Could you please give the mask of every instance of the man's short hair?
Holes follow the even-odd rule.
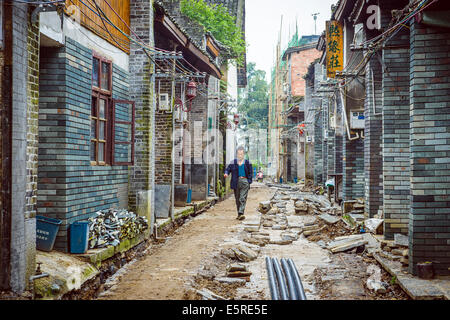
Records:
[[[243,151],[245,154],[245,148],[243,146],[239,146],[236,151],[236,153],[240,151]]]

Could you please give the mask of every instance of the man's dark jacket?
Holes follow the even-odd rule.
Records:
[[[236,159],[231,163],[230,163],[225,171],[225,174],[230,175],[230,173],[232,174],[231,178],[231,182],[230,185],[232,190],[237,189],[238,182],[239,176],[239,168],[237,159]],[[251,163],[247,160],[245,160],[245,164],[244,166],[247,179],[250,185],[252,183],[253,171]]]

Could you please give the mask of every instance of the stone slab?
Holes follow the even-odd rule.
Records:
[[[169,217],[171,202],[170,204],[171,190],[171,185],[155,185],[155,214],[156,218],[167,218]]]
[[[319,218],[324,221],[328,224],[332,225],[337,223],[340,219],[332,216],[328,214],[321,214],[320,216],[319,214]]]
[[[382,257],[378,254],[375,253],[373,256],[387,272],[396,277],[397,282],[404,291],[414,300],[438,300],[443,299],[450,300],[450,280],[438,279],[427,280],[414,277],[410,274],[406,274],[401,271],[402,266],[400,262],[396,262]]]
[[[400,246],[404,247],[408,247],[409,245],[409,241],[408,236],[407,236],[400,234],[394,234],[394,244]]]

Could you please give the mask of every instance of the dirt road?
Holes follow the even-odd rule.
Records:
[[[141,259],[129,264],[117,272],[105,285],[106,290],[99,295],[100,300],[125,300],[129,299],[164,300],[200,299],[197,290],[207,289],[227,299],[244,300],[258,300],[271,299],[265,266],[265,257],[292,258],[298,269],[308,300],[324,299],[329,300],[337,299],[342,300],[403,299],[407,298],[398,285],[391,284],[383,295],[372,293],[366,288],[365,284],[369,276],[368,270],[379,268],[373,259],[368,258],[367,254],[347,252],[338,254],[332,254],[321,246],[313,236],[306,238],[302,235],[297,240],[285,245],[271,243],[258,248],[257,258],[244,264],[251,273],[250,281],[243,284],[228,284],[217,281],[217,277],[225,277],[227,266],[233,261],[221,251],[229,245],[244,244],[250,245],[245,241],[248,236],[247,227],[253,223],[260,223],[261,215],[257,211],[260,202],[269,200],[277,193],[277,197],[284,199],[285,214],[291,226],[308,224],[317,221],[317,214],[295,215],[294,201],[289,200],[293,196],[297,196],[299,192],[288,193],[260,184],[254,183],[249,194],[246,213],[247,219],[242,222],[235,219],[236,215],[235,201],[233,197],[221,202],[202,214],[190,220],[172,234],[165,242],[158,245],[151,245]],[[272,239],[279,239],[284,231],[274,227],[260,229]],[[385,271],[380,271],[381,279],[387,283],[391,280]]]
[[[217,204],[211,209],[182,226],[175,234],[162,245],[156,248],[150,248],[146,257],[132,265],[115,277],[111,288],[100,295],[99,299],[125,300],[130,299],[159,299],[164,300],[183,299],[190,279],[198,272],[198,268],[207,260],[211,258],[211,253],[215,251],[220,244],[233,233],[241,222],[235,219],[237,217],[234,196]],[[270,199],[274,191],[255,183],[252,187],[248,197],[246,213],[248,219],[257,215],[256,209],[260,201]]]

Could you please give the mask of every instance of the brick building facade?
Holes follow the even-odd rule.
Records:
[[[409,272],[417,276],[417,263],[432,261],[437,275],[448,275],[450,268],[450,232],[448,168],[449,156],[449,76],[450,62],[448,57],[450,33],[447,25],[441,18],[429,19],[439,16],[439,11],[448,10],[450,6],[440,1],[422,9],[415,19],[409,19],[407,29],[404,25],[383,41],[382,45],[372,48],[363,46],[379,36],[382,30],[389,30],[394,20],[391,14],[413,4],[408,1],[398,0],[380,3],[380,30],[369,27],[366,7],[373,4],[354,1],[339,2],[333,11],[332,19],[342,22],[347,41],[343,46],[347,64],[344,72],[338,74],[337,78],[324,81],[335,91],[331,98],[338,105],[337,113],[330,116],[342,130],[342,144],[334,141],[334,148],[329,146],[327,156],[324,149],[325,139],[315,131],[315,183],[320,184],[330,177],[331,159],[330,152],[334,152],[334,164],[342,162],[342,201],[365,198],[365,218],[382,216],[384,220],[384,239],[394,239],[395,233],[409,236]],[[327,126],[327,121],[323,122],[323,117],[327,115],[327,97],[322,97],[314,121],[316,130],[321,130],[320,124]],[[324,52],[321,62],[325,67],[326,45],[324,35],[317,46]],[[336,131],[329,127],[327,135],[330,144],[330,135],[337,137]],[[363,126],[356,124],[357,118],[364,118]],[[351,71],[358,63],[361,69]],[[328,160],[328,173],[323,167]]]
[[[61,223],[53,249],[70,252],[70,225],[74,222],[87,219],[102,209],[125,208],[147,217],[150,223],[149,234],[153,231],[155,219],[155,186],[160,183],[179,184],[190,184],[194,192],[192,200],[208,197],[208,183],[214,192],[219,162],[207,162],[221,155],[217,151],[209,155],[203,152],[206,145],[217,144],[213,131],[218,128],[219,80],[222,76],[218,56],[221,50],[213,38],[200,26],[174,10],[171,17],[169,9],[179,6],[179,2],[131,0],[114,3],[113,6],[129,6],[129,14],[121,17],[129,23],[130,28],[121,23],[124,33],[132,31],[139,41],[118,40],[90,20],[70,18],[57,7],[65,4],[49,4],[44,13],[33,4],[1,2],[2,40],[0,51],[1,98],[3,107],[0,116],[1,140],[1,172],[2,182],[0,232],[0,288],[20,293],[27,289],[29,276],[35,272],[36,234],[36,215],[59,219]],[[188,81],[196,81],[199,95],[192,101],[192,112],[187,113],[186,86]],[[178,70],[175,80],[168,78],[161,80],[161,70],[157,69],[162,60]],[[244,28],[245,5],[243,1],[228,4]],[[167,93],[173,108],[171,112],[161,111],[159,93]],[[176,50],[181,64],[174,65],[166,50]],[[75,10],[85,14],[90,8],[77,2]],[[102,4],[115,22],[118,18]],[[179,99],[184,109],[179,110]]]
[[[1,50],[2,64],[1,73],[2,81],[1,90],[2,108],[0,117],[2,130],[1,147],[1,175],[2,179],[0,241],[0,289],[6,290],[10,289],[17,292],[23,292],[28,286],[28,277],[34,274],[35,266],[36,205],[37,189],[37,144],[38,128],[37,117],[39,93],[38,88],[39,71],[38,67],[39,43],[38,21],[31,21],[32,8],[20,3],[9,3],[1,2],[2,18],[1,24],[3,39]]]

